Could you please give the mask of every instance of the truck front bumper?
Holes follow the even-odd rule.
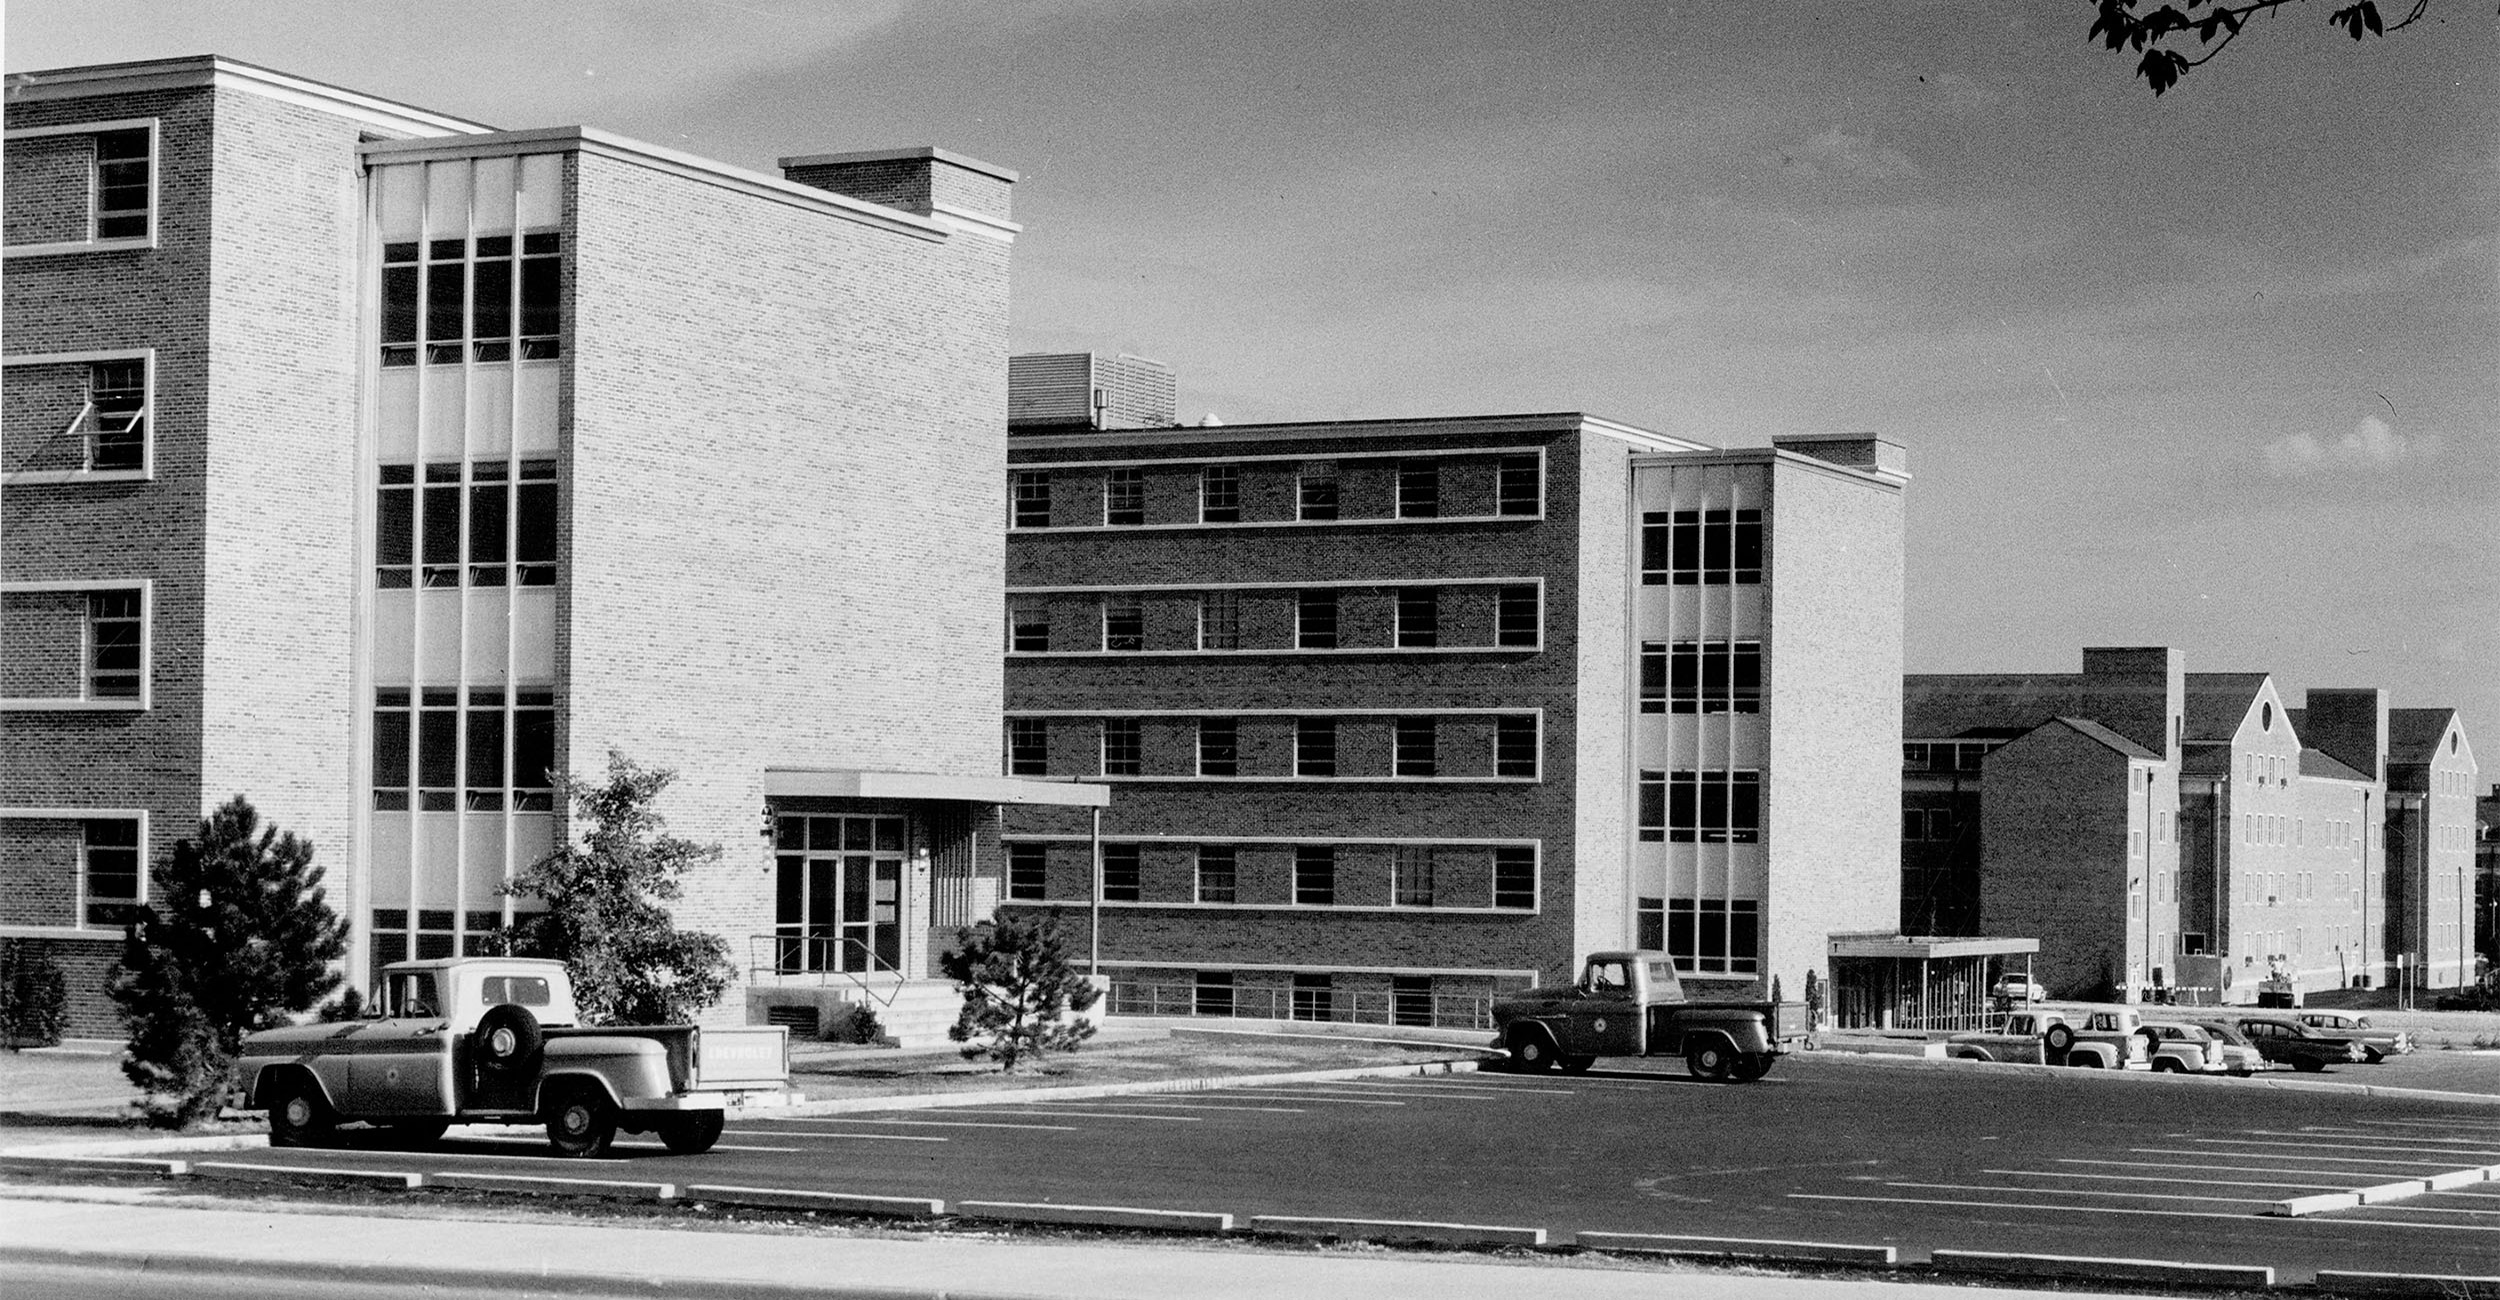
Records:
[[[786,1108],[804,1099],[799,1094],[789,1089],[758,1087],[757,1088],[702,1091],[670,1096],[626,1099],[619,1103],[622,1110],[637,1112],[687,1112]]]

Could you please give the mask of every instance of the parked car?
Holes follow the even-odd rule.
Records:
[[[2086,1068],[2145,1070],[2151,1068],[2151,1039],[2131,1008],[2018,1011],[2009,1016],[2002,1029],[1957,1034],[1948,1039],[1948,1055],[1957,1059],[2043,1064],[2063,1064]]]
[[[2384,1031],[2374,1029],[2367,1016],[2339,1011],[2304,1011],[2295,1018],[2305,1026],[2328,1035],[2349,1038],[2361,1045],[2365,1061],[2372,1064],[2383,1063],[2388,1056],[2409,1054],[2416,1049],[2408,1033],[2401,1030]]]
[[[2226,1044],[2198,1026],[2174,1022],[2146,1022],[2143,1029],[2152,1035],[2151,1068],[2154,1072],[2216,1074],[2229,1072]]]
[[[2029,1004],[2045,1000],[2045,991],[2026,972],[2008,972],[1993,983],[1990,989],[1990,998],[2002,1003]]]
[[[2281,1068],[2264,1057],[2253,1042],[2228,1021],[2218,1020],[2182,1021],[2214,1038],[2230,1074],[2245,1076]]]
[[[2347,1038],[2328,1036],[2287,1017],[2267,1016],[2240,1016],[2230,1022],[2248,1037],[2266,1059],[2288,1065],[2296,1071],[2319,1072],[2334,1064],[2357,1063],[2365,1058],[2360,1043]]]

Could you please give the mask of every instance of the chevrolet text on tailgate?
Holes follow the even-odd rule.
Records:
[[[671,1152],[693,1155],[714,1146],[730,1108],[788,1105],[787,1030],[781,1027],[581,1026],[564,964],[523,958],[465,958],[398,963],[385,967],[374,1018],[266,1030],[247,1037],[237,1061],[244,1104],[269,1111],[272,1146],[320,1146],[341,1121],[361,1121],[395,1130],[410,1141],[433,1141],[452,1123],[543,1124],[556,1153],[574,1158],[602,1154],[619,1131],[656,1132]]]
[[[1592,953],[1578,982],[1565,988],[1536,990],[1498,1000],[1492,1009],[1500,1046],[1509,1051],[1514,1069],[1585,1071],[1599,1056],[1682,1055],[1695,1078],[1751,1082],[1766,1074],[1777,1057],[1793,1050],[1809,1030],[1804,1004],[1745,1000],[1688,1002],[1668,953],[1639,950]]]

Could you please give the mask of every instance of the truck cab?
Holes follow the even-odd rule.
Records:
[[[1741,1001],[1697,1001],[1687,997],[1669,954],[1648,949],[1594,952],[1585,959],[1579,978],[1571,985],[1531,991],[1498,1000],[1493,1009],[1498,1046],[1507,1051],[1515,1068],[1538,1071],[1556,1065],[1573,1072],[1587,1069],[1601,1056],[1683,1055],[1695,1077],[1749,1081],[1760,1078],[1778,1056],[1790,1050],[1805,1034],[1805,1008],[1800,1004]]]

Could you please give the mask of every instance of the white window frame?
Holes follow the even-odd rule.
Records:
[[[10,486],[67,483],[149,481],[155,477],[154,447],[158,422],[154,406],[158,372],[155,348],[133,348],[73,352],[16,354],[0,358],[0,372],[19,366],[91,366],[97,362],[141,361],[146,376],[141,411],[143,423],[142,465],[137,469],[29,470],[0,474],[0,485]],[[93,439],[88,435],[82,456],[89,467],[93,459]],[[83,405],[74,423],[86,422],[93,407]]]
[[[1543,841],[1531,838],[1210,835],[1123,833],[1119,841],[1143,846],[1192,847],[1211,845],[1236,848],[1236,893],[1241,889],[1239,848],[1329,845],[1340,850],[1336,883],[1340,901],[1324,904],[1292,902],[1293,886],[1289,876],[1286,900],[1263,902],[1197,902],[1194,864],[1191,900],[1104,901],[1104,909],[1306,912],[1434,914],[1527,917],[1543,914]],[[1397,905],[1387,899],[1377,903],[1346,901],[1344,850],[1401,847],[1457,850],[1518,848],[1531,852],[1530,908],[1436,904],[1429,909],[1416,905]],[[1006,838],[1006,846],[1062,843],[1089,846],[1092,838],[1084,832],[1017,833]],[[1030,906],[1086,903],[1085,897],[1039,899],[1005,899],[1001,902]]]
[[[1098,657],[1103,655],[1176,657],[1341,656],[1349,655],[1524,656],[1543,652],[1550,609],[1546,579],[1540,575],[1513,576],[1331,579],[1296,582],[1217,582],[1108,585],[1040,585],[1007,587],[1007,599],[1087,595],[1106,600],[1113,595],[1133,595],[1142,600],[1152,595],[1232,593],[1236,596],[1236,636],[1241,635],[1238,596],[1250,592],[1295,592],[1324,589],[1390,591],[1408,587],[1430,587],[1446,591],[1469,587],[1535,587],[1537,604],[1537,638],[1534,644],[1500,645],[1498,595],[1487,643],[1455,644],[1444,638],[1435,646],[1343,645],[1330,648],[1300,647],[1300,610],[1296,599],[1293,644],[1235,649],[1205,648],[1204,602],[1200,601],[1198,635],[1195,645],[1114,652],[1095,647],[1009,652],[1018,657]],[[1340,602],[1340,639],[1344,634],[1345,606]],[[1395,641],[1393,618],[1391,642]]]
[[[1203,519],[1124,525],[1092,523],[1025,526],[1018,531],[1078,532],[1204,529],[1272,529],[1389,526],[1427,527],[1436,525],[1544,522],[1553,479],[1546,446],[1530,444],[1369,450],[1336,450],[1322,456],[1304,453],[1186,456],[1071,461],[1039,460],[1009,463],[1012,472],[1072,470],[1095,472],[1128,467],[1169,469],[1223,465],[1238,468],[1254,465],[1332,463],[1339,465],[1340,513],[1336,518],[1310,519],[1300,516],[1300,474],[1294,479],[1293,518],[1211,523]],[[1496,458],[1496,492],[1491,513],[1464,515],[1400,516],[1393,492],[1389,514],[1367,518],[1343,515],[1343,465],[1353,461],[1432,459],[1438,461],[1486,457]],[[1508,455],[1533,455],[1538,458],[1539,492],[1536,514],[1499,514],[1498,458]]]
[[[152,708],[153,670],[153,580],[144,578],[55,581],[48,580],[0,582],[0,593],[138,591],[140,598],[140,636],[139,693],[134,697],[95,698],[88,694],[92,684],[91,616],[83,616],[78,648],[79,696],[50,698],[22,697],[0,698],[0,711],[146,711]]]
[[[6,141],[30,138],[81,135],[91,136],[123,130],[146,129],[149,140],[149,208],[148,235],[138,238],[97,239],[94,234],[97,217],[94,162],[91,156],[87,179],[85,239],[0,247],[0,257],[10,258],[157,248],[163,220],[162,185],[162,135],[159,119],[150,117],[107,120],[11,129],[0,135]]]
[[[83,822],[105,820],[136,821],[138,830],[138,903],[144,905],[151,899],[150,844],[151,814],[143,808],[0,807],[0,821],[31,820]],[[86,920],[89,896],[86,848],[81,825],[71,925],[0,925],[0,938],[85,937],[120,935],[120,927],[90,926]]]

